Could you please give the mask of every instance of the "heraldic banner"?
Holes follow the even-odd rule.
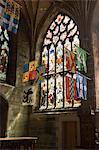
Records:
[[[17,33],[18,26],[19,22],[20,14],[20,7],[21,9],[20,5],[13,0],[0,0],[0,26],[4,27],[3,28],[8,30],[9,31],[14,32],[12,33]]]

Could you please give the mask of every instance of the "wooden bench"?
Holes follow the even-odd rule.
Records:
[[[35,149],[35,145],[37,141],[38,138],[36,137],[10,137],[8,138],[0,138],[0,150],[34,150]]]

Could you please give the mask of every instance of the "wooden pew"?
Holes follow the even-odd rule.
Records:
[[[38,139],[37,137],[8,137],[10,138],[6,137],[8,138],[0,138],[0,150],[35,150],[35,145]]]

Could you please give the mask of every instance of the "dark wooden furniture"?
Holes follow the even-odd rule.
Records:
[[[11,138],[0,138],[0,150],[35,150],[35,145],[37,141],[38,138],[36,137],[15,137]]]

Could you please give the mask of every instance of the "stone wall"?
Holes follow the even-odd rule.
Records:
[[[50,149],[54,150],[57,149],[58,144],[56,143],[58,142],[56,136],[56,125],[55,116],[51,115],[43,115],[45,114],[39,115],[31,114],[29,128],[29,136],[37,136],[38,138],[37,145],[36,143],[36,148],[41,150],[46,149],[50,150]]]
[[[32,112],[30,116],[29,132],[29,136],[36,136],[38,137],[38,141],[36,145],[36,148],[40,150],[46,149],[47,150],[58,150],[62,149],[62,145],[63,141],[62,142],[63,136],[63,131],[65,131],[65,128],[64,130],[62,129],[64,121],[65,122],[72,122],[72,121],[76,122],[77,126],[77,131],[76,135],[77,137],[77,141],[76,146],[79,147],[80,145],[80,127],[79,118],[77,114],[77,111],[66,111],[65,113],[57,112],[53,112],[39,113],[41,112],[36,113]]]
[[[21,21],[23,20],[21,20],[18,33],[17,38],[17,60],[16,77],[16,82],[15,86],[11,86],[7,84],[0,84],[0,92],[5,96],[8,101],[9,106],[8,117],[8,128],[7,135],[10,136],[14,136],[18,133],[14,133],[18,130],[15,131],[15,129],[16,123],[20,115],[21,108],[22,104],[22,91],[25,85],[26,84],[22,84],[22,71],[23,65],[24,63],[28,63],[29,61],[29,45],[28,38],[26,34],[26,29],[24,27],[24,22]],[[23,118],[25,117],[21,118],[21,119],[25,119]]]
[[[91,33],[92,37],[92,43],[94,58],[94,63],[95,77],[95,86],[96,92],[95,90],[96,94],[96,109],[99,109],[99,18],[98,20],[99,16],[99,10],[98,12],[99,5],[99,1],[97,1],[97,4],[95,8],[94,13],[92,20],[92,24],[91,29],[92,33],[91,31],[92,35]]]
[[[30,57],[29,56],[29,43],[28,38],[24,24],[26,22],[21,22],[19,28],[17,44],[17,58],[16,79],[16,83],[15,87],[7,85],[0,84],[0,92],[5,95],[5,96],[8,100],[9,105],[8,122],[8,130],[7,135],[10,136],[38,136],[39,138],[37,146],[38,149],[57,149],[58,145],[58,140],[57,131],[59,130],[59,126],[57,126],[57,121],[60,121],[57,119],[60,115],[59,116],[44,114],[39,115],[39,114],[35,115],[32,111],[32,106],[22,106],[22,92],[23,88],[27,85],[22,83],[22,70],[23,64],[28,62]],[[88,143],[89,143],[89,147],[91,147],[91,142],[93,145],[92,140],[94,143],[94,124],[93,126],[94,119],[91,118],[91,114],[87,116],[86,114],[90,112],[91,111],[87,112],[87,109],[91,109],[87,103],[87,101],[84,105],[82,112],[79,113],[82,114],[83,111],[85,111],[84,115],[78,115],[80,116],[82,125],[81,126],[81,141],[82,147],[86,148]],[[98,59],[97,55],[99,46],[98,45],[98,35],[99,37],[98,28],[98,20],[96,24],[96,25],[92,31],[92,36],[94,40],[93,45],[93,49],[90,51],[94,50],[95,66],[96,66],[95,70],[96,78],[96,89],[97,107],[98,105],[98,76]],[[46,30],[51,20],[47,20],[44,25],[42,29],[39,37],[37,42],[36,51],[36,59],[39,65],[40,61],[40,54],[43,38]],[[93,78],[93,83],[91,80],[91,87],[92,87],[89,92],[89,101],[93,101],[95,100],[93,96],[92,89],[94,92],[94,75],[93,71],[91,72],[90,72]],[[38,104],[39,96],[38,89],[38,85],[35,89],[37,88],[35,95],[35,100],[34,104],[37,108]],[[90,68],[88,69],[91,69],[91,64],[93,67],[93,62],[91,62],[91,59],[93,59],[93,55],[90,58]],[[97,20],[99,15],[97,9],[97,14],[94,19]],[[53,19],[54,15],[51,16],[53,17],[49,19]],[[97,4],[97,8],[98,6],[99,4]],[[92,138],[90,136],[91,134]]]
[[[98,12],[99,6],[99,1],[97,1],[97,4],[95,8],[92,20],[91,31],[92,39],[92,43],[94,58],[94,62],[95,78],[95,89],[96,101],[96,105],[95,120],[95,124],[96,132],[98,132],[99,134],[99,18],[98,20],[99,16],[99,10]]]

